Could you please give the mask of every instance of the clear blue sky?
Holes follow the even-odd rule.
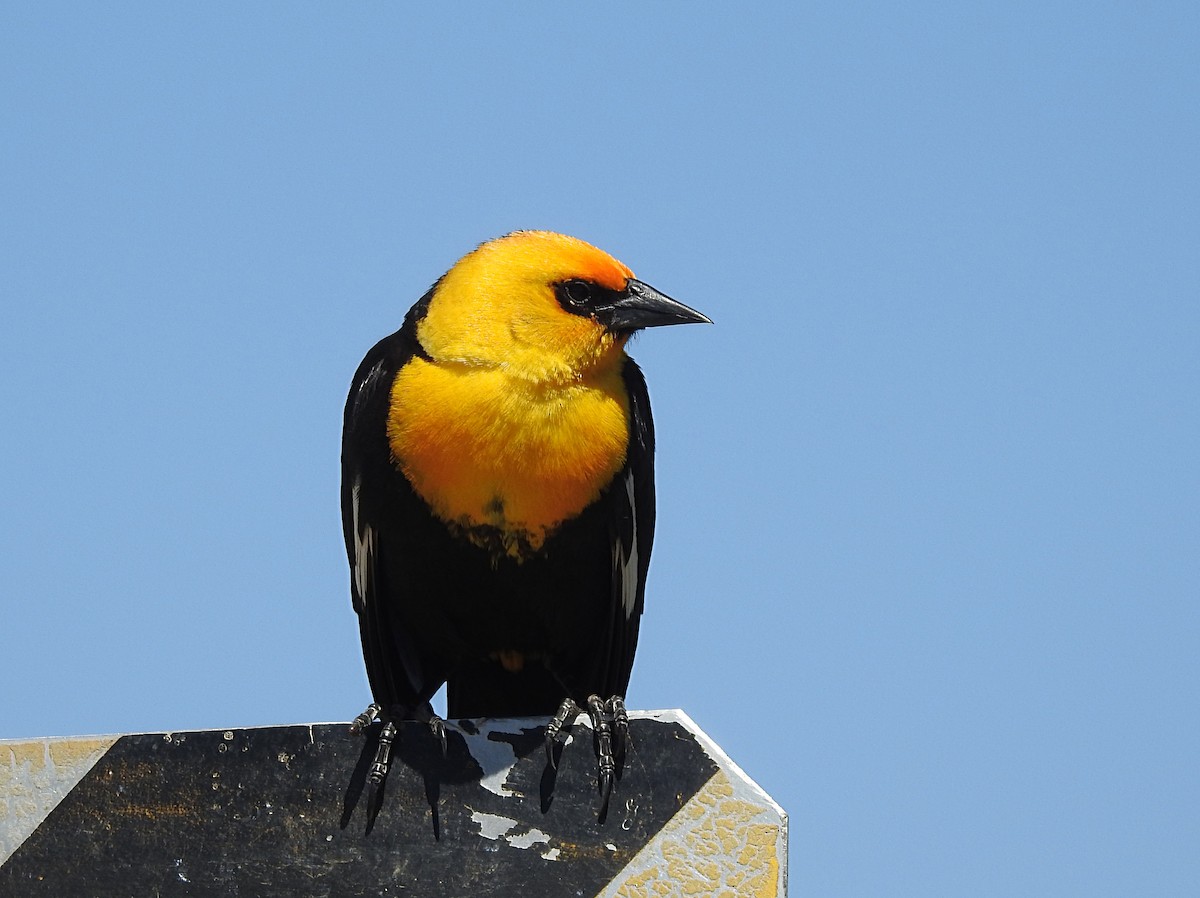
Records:
[[[711,315],[716,326],[647,332],[631,350],[647,372],[659,431],[659,530],[630,705],[684,708],[791,813],[794,895],[1162,895],[1200,892],[1200,6],[1194,3],[764,4],[740,8],[685,4],[462,6],[446,12],[400,4],[6,4],[0,14],[0,644],[0,737],[168,730],[348,719],[368,697],[349,596],[337,500],[341,403],[359,358],[458,256],[482,240],[520,227],[564,230],[612,251],[651,284]]]

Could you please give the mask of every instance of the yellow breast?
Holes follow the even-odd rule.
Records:
[[[617,364],[577,382],[547,384],[514,377],[499,368],[457,363],[435,363],[416,358],[403,367],[392,386],[387,435],[393,455],[412,485],[442,521],[466,528],[491,527],[500,532],[506,551],[519,558],[525,549],[536,550],[559,524],[579,513],[596,498],[624,465],[628,443],[628,401]]]

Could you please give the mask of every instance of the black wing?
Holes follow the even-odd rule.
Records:
[[[402,582],[405,550],[398,519],[399,510],[416,501],[402,475],[394,467],[385,435],[391,385],[399,369],[415,355],[423,353],[415,339],[414,322],[428,300],[424,299],[413,308],[403,329],[379,342],[370,350],[356,371],[345,408],[343,426],[341,504],[344,536],[351,573],[352,604],[358,615],[364,656],[374,699],[387,707],[398,704],[409,711],[424,703],[441,682],[430,683],[410,634],[395,618],[400,608],[394,598]]]
[[[626,464],[610,488],[607,497],[612,521],[611,624],[606,676],[600,691],[605,695],[625,695],[634,659],[655,526],[654,433],[648,393],[642,372],[632,359],[627,359],[622,372],[630,403],[630,435]]]

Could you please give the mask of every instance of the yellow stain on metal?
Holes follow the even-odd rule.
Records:
[[[0,742],[0,864],[4,863],[59,803],[103,756],[119,737],[103,737],[42,739],[16,742]]]
[[[726,772],[718,771],[645,848],[638,853],[627,869],[628,876],[616,879],[604,894],[616,898],[670,898],[696,896],[775,898],[779,895],[782,825],[772,808],[738,797]]]

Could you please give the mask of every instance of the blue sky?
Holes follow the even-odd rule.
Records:
[[[341,403],[359,358],[457,257],[487,237],[530,226],[570,232],[613,252],[648,282],[712,316],[716,326],[647,332],[631,347],[649,380],[659,434],[659,526],[630,706],[684,708],[790,812],[794,895],[1194,894],[1200,880],[1200,336],[1200,8],[1192,4],[760,4],[751,9],[677,4],[469,6],[444,11],[392,5],[63,5],[16,2],[0,10],[0,416],[0,657],[0,737],[241,726],[350,718],[368,697],[348,590],[337,502]]]

